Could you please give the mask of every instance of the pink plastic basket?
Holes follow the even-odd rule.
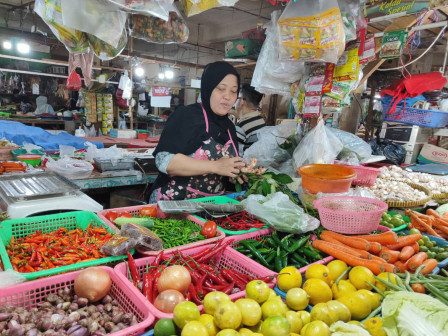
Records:
[[[156,207],[158,212],[157,215],[158,218],[186,218],[197,224],[202,227],[205,222],[199,218],[189,215],[184,214],[176,215],[170,215],[162,212],[156,204],[147,204],[149,205],[144,205],[111,209],[101,211],[97,213],[98,217],[104,221],[117,232],[121,232],[118,228],[106,218],[107,213],[111,211],[122,212],[127,212],[133,215],[138,215],[140,210],[144,207],[151,206]],[[173,251],[178,251],[208,244],[218,241],[221,239],[225,238],[225,233],[218,229],[215,237],[206,239],[196,242],[175,247],[163,250],[165,254],[169,253]],[[160,251],[152,251],[142,250],[137,248],[136,250],[141,254],[145,256],[153,256],[157,255]]]
[[[12,286],[6,287],[1,289],[0,306],[8,304],[15,306],[27,308],[36,307],[38,303],[44,302],[47,295],[51,293],[57,293],[58,290],[67,287],[72,288],[74,284],[74,280],[81,271],[76,271],[65,274],[62,274],[47,278],[35,280]],[[112,334],[110,336],[140,335],[153,323],[155,318],[151,312],[147,303],[139,296],[129,290],[125,282],[110,267],[98,266],[103,270],[107,271],[111,278],[112,284],[109,294],[113,299],[117,300],[120,306],[125,312],[134,314],[137,318],[139,323]]]
[[[254,240],[258,238],[264,237],[268,237],[272,235],[273,229],[269,228],[271,229],[265,229],[258,231],[252,232],[245,234],[226,238],[225,241],[230,240],[228,239],[233,239],[234,241],[230,246],[234,247],[239,245],[239,241],[244,240],[250,239]],[[325,264],[333,260],[335,258],[331,256],[327,257],[310,264],[299,269],[300,272],[303,273],[312,265],[317,264]],[[238,253],[240,252],[235,251]]]
[[[314,201],[314,205],[318,210],[321,222],[324,227],[335,232],[346,234],[366,234],[378,229],[382,213],[388,209],[387,204],[379,200],[363,197],[341,196],[336,196],[318,199]]]
[[[353,169],[356,173],[356,178],[352,181],[352,185],[368,186],[372,186],[375,182],[379,173],[381,173],[381,170],[377,168],[373,168],[361,166],[345,165],[338,161],[335,161],[335,164],[339,164]]]
[[[219,271],[224,267],[232,270],[236,270],[241,272],[258,278],[277,274],[273,272],[229,247],[227,247],[223,252],[211,260]],[[142,299],[147,300],[133,285],[129,280],[128,275],[127,264],[124,262],[115,266],[114,270],[121,279],[126,282],[129,292],[132,292],[137,295]],[[151,256],[151,257],[136,259],[135,262],[141,276],[146,272],[146,264],[150,265],[156,257]],[[165,318],[173,318],[173,314],[168,314],[161,311],[156,308],[150,303],[146,301],[151,313],[158,319]],[[185,255],[193,254],[213,246],[213,244],[201,246],[184,250],[181,252]],[[234,301],[245,296],[245,291],[241,291],[230,295],[230,298]],[[272,289],[275,285],[275,281],[268,284]],[[168,254],[164,253],[164,255],[174,255],[176,252],[172,252]],[[202,311],[202,305],[198,307]]]

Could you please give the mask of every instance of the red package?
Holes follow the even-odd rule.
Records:
[[[78,75],[74,69],[67,80],[66,85],[67,89],[74,91],[79,91],[79,90],[82,86],[81,76],[80,78],[79,73]]]
[[[331,89],[333,81],[333,77],[335,65],[334,63],[326,63],[325,73],[325,77],[322,90],[322,94],[327,93],[331,91]]]

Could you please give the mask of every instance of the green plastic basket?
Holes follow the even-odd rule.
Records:
[[[40,156],[44,155],[43,151],[39,149],[35,149],[31,150],[31,153],[27,153],[27,152],[25,149],[21,148],[19,149],[15,149],[11,151],[11,152],[13,156],[16,161],[18,160],[18,156],[27,154],[40,155]]]
[[[6,220],[1,223],[3,227],[0,231],[0,255],[4,270],[13,269],[6,248],[10,241],[12,236],[19,238],[29,235],[39,230],[43,232],[51,232],[63,227],[69,230],[73,230],[77,228],[85,230],[90,223],[94,226],[104,228],[113,235],[117,233],[98,217],[95,213],[86,211],[75,211],[65,213],[16,219]],[[97,265],[103,265],[112,266],[126,258],[126,254],[121,256],[112,256],[84,262],[54,268],[35,272],[25,273],[19,273],[28,280],[32,280],[53,275]],[[131,253],[135,252],[132,249]]]
[[[190,199],[190,201],[217,204],[236,204],[240,203],[240,202],[236,200],[229,197],[223,196],[214,196],[210,197],[206,197],[202,198]],[[255,228],[249,229],[251,230],[232,231],[221,228],[223,227],[218,226],[218,228],[226,234],[226,236],[237,235],[239,235],[251,232],[257,231],[268,228],[267,224],[266,226],[263,227],[259,229]],[[207,219],[194,215],[196,217],[200,219],[200,220],[207,221]]]

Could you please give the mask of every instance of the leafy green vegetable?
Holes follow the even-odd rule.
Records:
[[[333,323],[330,328],[331,334],[333,336],[370,336],[370,333],[361,327],[359,326],[343,322],[344,321],[339,321],[334,323]]]
[[[428,295],[418,293],[399,291],[401,292],[392,292],[386,293],[386,297],[383,301],[382,306],[382,312],[383,328],[386,332],[388,336],[416,336],[439,335],[448,335],[448,306],[442,303],[438,300]]]

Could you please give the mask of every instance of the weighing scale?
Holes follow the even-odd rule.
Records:
[[[103,206],[79,190],[81,188],[66,178],[52,171],[38,172],[24,174],[4,175],[0,176],[0,208],[7,213],[10,218],[21,218],[54,211],[71,211],[76,210],[97,212],[103,210]]]

